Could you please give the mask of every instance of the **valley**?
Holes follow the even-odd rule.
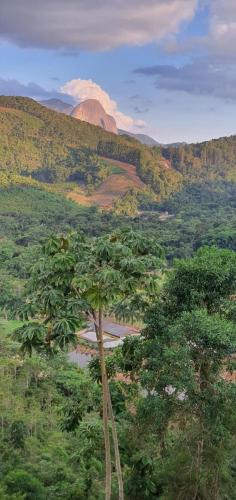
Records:
[[[111,446],[113,500],[117,498],[121,487],[116,475],[117,452],[120,457],[125,498],[132,500],[143,500],[143,490],[149,500],[175,498],[180,489],[188,492],[181,500],[192,499],[197,487],[202,492],[202,483],[213,486],[212,467],[219,467],[219,487],[233,500],[235,454],[231,444],[235,444],[235,346],[236,240],[236,136],[228,137],[199,144],[162,147],[143,145],[134,138],[114,134],[61,112],[50,110],[28,98],[0,97],[0,361],[1,379],[0,384],[1,458],[0,497],[4,499],[54,500],[62,497],[68,500],[103,499],[106,473],[104,446],[104,400],[104,380],[101,376],[101,364],[105,369],[111,402],[109,408],[110,439],[119,441],[115,452]],[[105,336],[109,317],[121,331],[125,326],[138,325],[141,335],[129,335],[120,342]],[[197,470],[196,458],[199,448],[199,428],[205,440],[206,455],[199,476],[195,477],[189,470]],[[97,317],[102,332],[103,352],[97,330]],[[207,371],[199,372],[199,366],[207,366]],[[216,438],[224,430],[219,444]]]

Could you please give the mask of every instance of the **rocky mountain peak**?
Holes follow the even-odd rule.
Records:
[[[107,114],[101,103],[95,99],[88,99],[82,102],[73,108],[72,113],[71,111],[71,116],[80,120],[88,122],[95,125],[99,126],[105,130],[113,133],[118,134],[118,132],[115,120],[111,115]]]

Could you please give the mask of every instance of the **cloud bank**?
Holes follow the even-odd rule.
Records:
[[[200,49],[201,57],[192,57],[191,62],[180,67],[173,65],[158,65],[147,67],[137,68],[134,73],[145,75],[154,78],[154,84],[157,88],[169,91],[183,91],[189,94],[210,96],[228,100],[236,100],[236,0],[202,0],[209,10],[209,27],[207,35],[188,39],[183,43],[179,43],[176,39],[169,44],[170,50],[172,42],[172,53],[185,52],[187,53],[193,49]]]
[[[160,65],[135,69],[135,72],[142,75],[155,77],[155,86],[160,89],[171,91],[183,91],[195,95],[203,95],[226,99],[236,100],[236,68],[226,66],[204,60],[199,60],[191,64],[185,65],[181,67],[177,67],[169,65]]]
[[[31,97],[36,99],[43,98],[59,97],[56,91],[48,91],[44,89],[44,88],[33,82],[31,82],[25,85],[21,83],[15,79],[4,79],[0,77],[0,95],[19,96],[27,97]]]
[[[131,117],[126,115],[118,110],[118,106],[116,101],[111,98],[108,93],[104,90],[97,84],[91,80],[75,79],[68,82],[61,87],[60,91],[64,94],[71,96],[77,104],[87,99],[97,99],[102,105],[107,113],[111,115],[116,119],[117,127],[123,129],[131,131],[137,128],[141,128],[145,126],[145,122],[141,120],[136,120]]]
[[[191,20],[194,15],[198,0],[43,0],[39,2],[31,0],[1,0],[0,33],[1,38],[22,46],[30,47],[70,49],[74,48],[94,50],[107,50],[123,45],[137,46],[152,42],[158,41],[169,35],[176,34],[179,30],[182,22]]]

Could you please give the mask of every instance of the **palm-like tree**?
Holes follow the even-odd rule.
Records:
[[[25,324],[14,332],[13,337],[16,341],[20,339],[21,345],[21,351],[25,354],[32,356],[33,351],[41,351],[43,343],[45,338],[46,330],[45,326],[41,324],[33,322],[29,323]]]
[[[112,310],[113,314],[130,318],[141,314],[143,309],[157,293],[159,275],[158,270],[162,261],[162,251],[154,239],[145,239],[138,233],[131,231],[119,231],[106,236],[91,239],[87,239],[79,234],[72,235],[68,238],[52,237],[43,248],[43,256],[35,267],[30,284],[29,290],[31,297],[27,307],[41,318],[44,323],[38,331],[45,332],[39,338],[50,350],[56,346],[62,349],[76,341],[75,329],[86,319],[93,322],[97,338],[99,353],[102,384],[103,402],[103,415],[106,469],[106,500],[110,500],[111,492],[111,456],[109,426],[109,417],[111,420],[117,473],[119,488],[119,500],[124,498],[119,448],[106,369],[103,339],[103,316]],[[27,326],[21,330],[17,334],[23,334],[23,343]],[[23,313],[27,318],[27,308]]]

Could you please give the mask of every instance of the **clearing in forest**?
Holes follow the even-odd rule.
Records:
[[[76,190],[69,192],[68,197],[77,203],[88,206],[97,205],[103,208],[111,209],[113,207],[115,200],[124,195],[129,189],[144,190],[146,187],[137,174],[136,167],[127,163],[111,159],[104,158],[101,158],[114,168],[114,173],[108,176],[90,196],[85,193],[76,191]]]

